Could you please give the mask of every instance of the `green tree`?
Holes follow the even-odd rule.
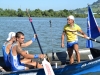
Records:
[[[0,8],[0,16],[3,16],[3,10],[4,9]]]
[[[34,15],[35,14],[36,17],[42,17],[41,10],[39,9],[35,9],[34,13],[35,11]]]
[[[50,13],[50,17],[53,17],[54,15],[54,10],[53,9],[49,9],[48,12]]]
[[[24,14],[22,10],[19,8],[17,12],[17,16],[19,17],[23,17]]]

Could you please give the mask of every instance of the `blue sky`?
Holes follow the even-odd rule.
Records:
[[[26,7],[28,9],[35,10],[33,9],[38,9],[38,8],[42,10],[47,10],[51,9],[56,10],[61,10],[66,9],[70,10],[78,8],[82,8],[87,6],[87,4],[93,4],[91,3],[98,1],[96,0],[0,0],[0,8],[7,9],[9,8],[10,9],[18,10],[16,9],[21,8],[22,10],[26,10]]]

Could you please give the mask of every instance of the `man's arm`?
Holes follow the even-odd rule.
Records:
[[[64,43],[65,31],[63,31],[61,38],[61,47],[64,47]]]
[[[31,45],[35,40],[36,38],[36,34],[35,33],[33,38],[31,38],[33,39],[25,43],[21,44],[21,47],[27,47]]]
[[[83,38],[87,38],[87,36],[82,30],[78,31],[85,37]]]
[[[31,40],[25,43],[21,44],[21,47],[28,47],[29,46],[34,42]]]
[[[26,52],[22,50],[22,47],[21,49],[18,45],[16,48],[17,53],[18,53],[25,58],[31,59],[36,58],[44,58],[46,56],[42,54],[33,54],[35,55],[31,54],[26,54]]]

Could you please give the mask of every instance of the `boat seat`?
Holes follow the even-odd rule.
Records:
[[[96,58],[100,56],[100,49],[96,48],[90,48],[91,53],[94,59],[95,58]]]
[[[61,65],[66,64],[67,59],[67,55],[66,51],[62,52],[57,52],[56,55],[58,58],[60,62],[61,60]]]
[[[49,53],[47,54],[50,59],[51,63],[53,64],[57,63],[58,65],[62,65],[66,63],[67,57],[67,52],[65,51],[61,52],[55,52]]]

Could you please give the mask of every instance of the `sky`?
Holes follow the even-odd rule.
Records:
[[[29,9],[33,10],[37,9],[46,10],[52,9],[56,11],[63,10],[64,9],[71,10],[79,8],[87,7],[87,4],[93,4],[91,3],[98,1],[96,0],[0,0],[0,8],[5,9],[12,9],[17,10],[19,8],[23,9],[21,10],[26,10],[26,8]]]

